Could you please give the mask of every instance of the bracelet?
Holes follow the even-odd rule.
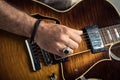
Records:
[[[34,41],[34,38],[38,28],[41,21],[41,19],[38,19],[35,23],[33,31],[31,35],[31,40],[30,38],[31,42]]]

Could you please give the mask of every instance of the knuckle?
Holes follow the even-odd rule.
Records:
[[[64,39],[64,35],[61,34],[59,38],[59,39],[63,41]]]
[[[71,49],[70,53],[73,53],[73,50]]]
[[[78,41],[78,44],[80,44],[82,39],[81,38],[80,36],[77,41]]]
[[[57,47],[58,49],[60,45],[57,41],[55,44],[56,49]]]
[[[81,42],[81,38],[79,38],[78,43],[79,45]]]
[[[62,42],[66,42],[68,39],[68,35],[64,35],[64,34],[60,36],[60,39]]]
[[[80,46],[76,43],[75,45],[74,45],[75,50],[76,49]]]
[[[67,33],[68,35],[69,31],[67,27],[63,27],[63,31],[66,35]]]
[[[80,42],[80,39],[77,38],[76,41],[79,45]]]

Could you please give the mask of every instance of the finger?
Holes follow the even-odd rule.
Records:
[[[68,31],[72,31],[79,35],[82,35],[83,33],[83,31],[82,30],[78,30],[70,28],[71,30]]]
[[[81,40],[82,40],[81,36],[76,34],[72,32],[68,35],[70,35],[69,38],[73,40],[79,44],[80,44]]]
[[[77,49],[79,45],[78,44],[78,43],[71,39],[66,39],[65,41],[64,39],[64,44],[68,46],[69,47],[74,50],[75,49]]]
[[[57,54],[61,56],[66,56],[66,54],[62,51],[67,47],[69,47],[62,43],[57,43],[57,47],[58,46],[56,50]],[[73,51],[70,47],[69,52],[69,54],[73,53]]]
[[[79,30],[74,30],[73,28],[73,31],[79,35],[82,35],[83,33],[83,31]]]

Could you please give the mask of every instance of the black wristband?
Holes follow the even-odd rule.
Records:
[[[38,28],[41,21],[41,19],[38,19],[35,23],[33,31],[31,35],[31,40],[30,38],[31,42],[34,41],[34,38]]]

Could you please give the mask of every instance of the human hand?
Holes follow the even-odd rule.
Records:
[[[41,48],[51,53],[58,55],[62,57],[63,56],[67,56],[63,53],[63,49],[67,47],[68,47],[72,48],[70,49],[70,53],[73,53],[74,49],[77,49],[79,46],[80,41],[81,43],[81,38],[80,34],[81,36],[83,32],[79,30],[77,30],[67,27],[66,26],[52,23],[47,23],[43,21],[41,21],[41,22],[36,35],[35,38],[35,40],[40,47]]]

